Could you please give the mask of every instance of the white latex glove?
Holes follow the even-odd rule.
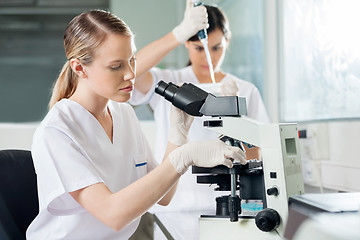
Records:
[[[246,157],[244,152],[240,148],[227,145],[223,142],[219,140],[214,140],[210,141],[206,141],[194,142],[188,143],[176,149],[169,154],[170,161],[178,173],[182,175],[186,172],[189,166],[193,165],[201,167],[214,167],[220,165],[224,165],[230,168],[233,166],[233,161],[238,161],[242,164],[246,164]]]
[[[188,142],[187,137],[190,128],[193,121],[194,117],[189,115],[175,106],[171,105],[170,127],[168,139],[168,141],[176,145],[182,145]]]
[[[230,78],[231,79],[221,81],[220,84],[220,92],[222,96],[236,96],[238,91],[238,88],[236,83],[234,79]]]
[[[176,27],[174,28],[172,32],[174,35],[177,41],[183,43],[196,34],[201,30],[209,27],[208,21],[208,17],[206,9],[204,6],[201,6],[193,7],[193,4],[191,0],[187,0],[186,4],[186,8],[182,22]]]

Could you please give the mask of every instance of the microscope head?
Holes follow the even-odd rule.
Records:
[[[170,82],[166,84],[164,81],[160,81],[157,85],[155,89],[155,93],[159,94],[174,105],[188,114],[194,116],[211,116],[215,117],[228,116],[239,117],[247,114],[246,99],[241,97],[233,96],[229,96],[219,97],[207,92],[196,86],[190,83],[185,83],[181,86],[178,86]]]

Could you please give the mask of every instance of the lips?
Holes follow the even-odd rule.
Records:
[[[209,66],[207,65],[202,65],[201,67],[205,69],[209,69]]]
[[[122,91],[127,92],[131,92],[133,89],[133,85],[132,85],[119,89]]]

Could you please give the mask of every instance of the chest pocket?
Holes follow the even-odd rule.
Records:
[[[135,171],[138,177],[141,177],[147,174],[147,158],[145,154],[136,154],[138,155],[134,155],[133,159],[133,163],[134,165]]]

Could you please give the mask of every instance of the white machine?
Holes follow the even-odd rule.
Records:
[[[339,193],[311,193],[290,197],[289,202],[289,213],[284,236],[286,239],[297,240],[306,240],[310,239],[323,240],[360,240],[360,215],[359,211],[360,207],[360,192],[343,192]]]
[[[247,112],[245,99],[236,96],[218,97],[206,92],[192,84],[185,83],[180,87],[173,84],[160,81],[154,91],[163,97],[174,105],[192,116],[212,116],[213,118],[204,122],[204,126],[218,133],[224,142],[242,148],[243,143],[260,147],[262,155],[262,161],[252,161],[244,165],[236,164],[230,169],[224,166],[219,166],[212,168],[191,167],[193,174],[203,174],[197,177],[197,183],[218,184],[218,191],[231,191],[230,195],[216,198],[217,205],[216,214],[212,216],[204,215],[200,216],[200,239],[206,240],[217,239],[250,239],[254,240],[267,239],[283,239],[284,232],[288,214],[288,200],[291,196],[304,194],[304,187],[302,175],[301,161],[299,153],[298,133],[297,124],[265,124],[243,117]],[[246,215],[241,212],[241,201],[254,199],[263,201],[263,209],[254,215]]]
[[[261,148],[263,163],[263,176],[265,192],[264,197],[264,209],[257,214],[256,217],[240,216],[238,221],[231,222],[229,218],[205,216],[200,218],[200,239],[239,239],[240,236],[243,239],[283,239],[284,230],[288,215],[288,200],[290,196],[304,194],[304,187],[301,166],[301,160],[299,154],[298,132],[296,124],[265,124],[243,117],[219,117],[206,122],[207,127],[216,132],[231,138],[257,146]],[[241,177],[240,175],[240,196],[241,194]]]

